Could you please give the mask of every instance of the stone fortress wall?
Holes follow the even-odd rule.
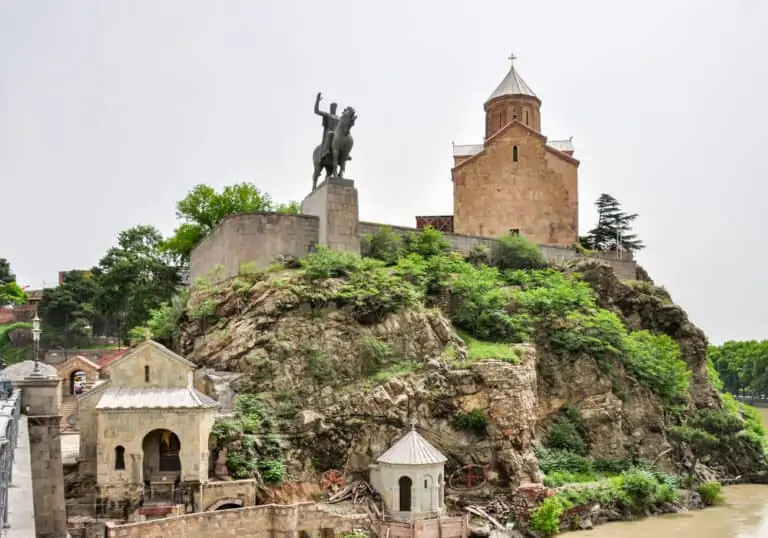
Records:
[[[253,264],[259,268],[271,264],[277,256],[305,257],[318,245],[326,245],[335,250],[360,252],[361,238],[387,226],[400,235],[421,230],[414,228],[359,221],[357,191],[352,180],[331,179],[323,182],[301,204],[301,214],[295,215],[272,213],[237,214],[225,218],[191,253],[190,274],[192,280],[203,277],[224,279],[236,276],[244,264]],[[614,252],[589,254],[610,264],[619,278],[629,280],[637,279],[637,264],[627,252],[622,260]],[[449,233],[443,233],[454,251],[465,253],[480,245],[491,247],[497,240],[493,238]],[[543,255],[550,263],[558,263],[585,256],[569,246],[551,245],[539,245]]]

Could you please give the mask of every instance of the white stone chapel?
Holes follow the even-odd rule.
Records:
[[[371,465],[370,470],[371,484],[380,494],[384,503],[384,509],[389,515],[398,519],[409,520],[415,517],[439,514],[444,513],[444,466],[447,459],[443,454],[419,434],[413,424],[411,430],[377,458],[376,463]]]

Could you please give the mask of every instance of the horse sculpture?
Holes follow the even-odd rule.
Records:
[[[323,169],[326,173],[325,179],[336,177],[342,180],[347,161],[351,160],[351,151],[353,147],[353,137],[349,134],[357,118],[354,108],[349,107],[345,108],[333,133],[330,152],[326,152],[323,156],[323,144],[319,145],[314,149],[313,154],[314,171],[313,178],[313,190],[317,189],[317,181]]]

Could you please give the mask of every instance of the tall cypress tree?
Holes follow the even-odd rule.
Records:
[[[638,216],[637,214],[627,214],[621,210],[621,205],[613,196],[603,193],[595,203],[598,211],[598,221],[596,227],[589,231],[588,235],[580,239],[583,246],[595,250],[610,250],[620,245],[622,249],[633,252],[645,248],[643,242],[637,238],[636,234],[632,233],[632,225]]]

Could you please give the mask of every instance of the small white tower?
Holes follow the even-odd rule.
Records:
[[[412,424],[411,430],[381,455],[371,467],[371,484],[382,496],[385,511],[394,518],[409,520],[416,516],[444,513],[444,465],[447,460],[444,455],[420,435]]]

